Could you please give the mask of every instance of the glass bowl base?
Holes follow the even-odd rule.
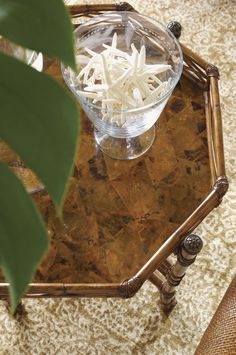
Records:
[[[127,160],[134,159],[144,154],[152,145],[154,141],[155,137],[155,126],[152,126],[149,130],[138,136],[129,138],[119,138],[113,137],[105,133],[101,132],[96,129],[94,130],[94,134],[96,142],[102,151],[104,153],[112,158],[122,160]]]

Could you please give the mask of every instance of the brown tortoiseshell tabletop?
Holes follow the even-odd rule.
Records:
[[[220,115],[214,103],[218,98],[216,90],[218,72],[216,68],[210,65],[183,46],[185,58],[184,74],[174,91],[156,125],[156,139],[150,150],[141,157],[130,161],[114,160],[103,154],[96,145],[93,135],[93,127],[83,112],[81,118],[80,146],[75,166],[74,176],[70,180],[70,186],[68,195],[64,205],[64,220],[62,224],[56,216],[55,209],[46,190],[33,195],[47,225],[51,246],[46,256],[38,269],[27,295],[33,297],[78,296],[132,297],[148,278],[162,291],[162,300],[169,310],[174,305],[173,296],[174,287],[179,283],[187,266],[191,264],[201,247],[199,240],[191,240],[182,245],[183,240],[220,201],[227,188],[227,181],[224,174],[224,164]],[[15,159],[14,155],[4,150],[2,145],[0,152],[0,156],[5,159],[22,178],[31,191],[40,186],[27,168],[11,164]],[[62,81],[59,64],[51,61],[47,65],[47,72]],[[178,262],[182,269],[174,269],[167,257],[174,251],[178,253]],[[7,285],[0,274],[0,296],[7,296]]]
[[[82,125],[79,150],[74,177],[72,178],[68,197],[64,206],[64,224],[61,224],[55,214],[54,207],[47,195],[35,198],[47,222],[51,243],[51,249],[36,274],[35,282],[86,283],[118,283],[133,276],[148,260],[164,242],[184,221],[204,199],[210,189],[211,182],[204,111],[204,96],[184,77],[175,90],[156,126],[156,139],[154,145],[143,157],[130,161],[114,160],[104,155],[95,144],[92,125],[83,113],[81,121]]]

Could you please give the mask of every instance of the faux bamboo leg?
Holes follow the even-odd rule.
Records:
[[[175,293],[176,285],[177,287],[185,274],[186,269],[195,261],[196,256],[200,251],[202,249],[203,243],[200,237],[194,234],[190,234],[184,239],[179,248],[177,254],[177,260],[175,264],[171,268],[169,272],[166,276],[166,280],[163,284],[160,291],[161,293],[161,304],[162,308],[165,313],[170,313],[176,304]]]
[[[168,257],[166,260],[162,262],[158,268],[158,271],[162,273],[162,276],[163,274],[166,278],[166,276],[169,272],[171,268],[173,265],[173,264],[169,259]]]
[[[155,285],[160,291],[161,289],[163,284],[166,280],[166,276],[169,272],[171,268],[173,265],[172,261],[168,258],[162,262],[159,266],[153,273],[149,278],[149,281]]]
[[[162,289],[163,284],[165,281],[166,280],[164,276],[157,270],[155,271],[154,271],[152,275],[149,277],[149,281],[153,284],[160,290]]]

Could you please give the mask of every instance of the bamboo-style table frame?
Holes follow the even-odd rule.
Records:
[[[140,270],[132,277],[120,283],[88,284],[69,284],[53,283],[30,284],[26,297],[117,297],[128,298],[134,296],[146,280],[151,281],[159,289],[161,296],[161,302],[163,310],[168,313],[172,310],[176,303],[175,296],[175,289],[183,277],[188,266],[192,264],[202,247],[202,241],[200,237],[192,233],[201,222],[213,209],[219,205],[228,187],[228,183],[225,172],[221,115],[220,103],[218,85],[219,73],[217,68],[213,65],[208,63],[181,43],[184,59],[184,67],[183,74],[191,80],[204,91],[206,120],[207,126],[209,156],[212,180],[212,188],[208,195],[200,205],[166,241]],[[133,7],[127,3],[121,3],[119,4],[93,5],[86,5],[70,6],[69,11],[74,19],[78,18],[82,16],[91,17],[105,11],[136,11]],[[181,32],[181,25],[175,22],[171,22],[168,27],[178,39]],[[8,283],[0,283],[0,298],[8,298]],[[177,255],[176,263],[172,264],[169,260],[171,252]]]

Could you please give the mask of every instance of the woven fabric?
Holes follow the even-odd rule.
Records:
[[[232,355],[236,354],[236,276],[232,282],[220,304],[207,329],[196,351],[195,355],[210,355],[214,354],[221,355]]]

